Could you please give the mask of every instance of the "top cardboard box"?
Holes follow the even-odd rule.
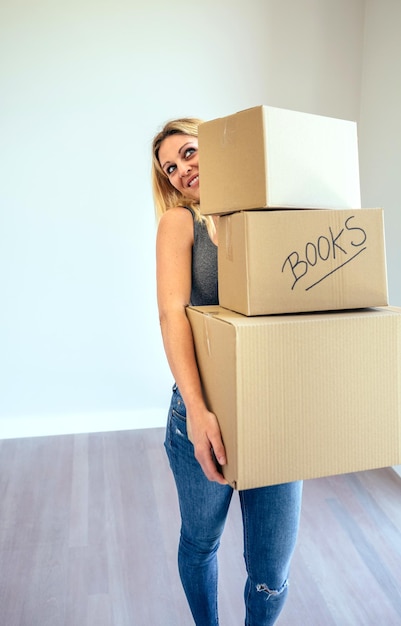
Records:
[[[199,163],[201,198],[201,211],[204,215],[229,213],[239,210],[248,210],[264,208],[346,208],[355,209],[361,207],[357,130],[356,122],[266,106],[258,106],[221,118],[202,123],[199,128]]]

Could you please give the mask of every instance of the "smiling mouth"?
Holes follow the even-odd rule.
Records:
[[[188,183],[188,187],[192,187],[192,185],[199,181],[199,175],[197,175],[193,177]]]

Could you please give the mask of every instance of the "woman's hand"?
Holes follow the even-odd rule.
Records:
[[[211,412],[205,409],[201,415],[197,413],[196,418],[192,419],[187,413],[187,425],[188,437],[194,446],[195,452],[195,457],[201,466],[204,473],[209,480],[217,482],[221,484],[229,484],[217,467],[216,460],[219,466],[226,465],[226,454],[220,430],[216,416]]]

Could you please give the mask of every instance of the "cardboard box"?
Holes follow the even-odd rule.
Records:
[[[199,157],[201,200],[201,213],[206,214],[222,214],[236,210],[262,208],[361,208],[357,130],[355,122],[266,106],[258,106],[232,115],[202,123],[199,128]]]
[[[332,310],[388,305],[388,299],[383,216],[383,209],[323,210],[245,211],[219,217],[218,271],[219,275],[219,299],[220,305],[246,315],[262,315],[293,312]]]
[[[193,330],[196,352],[207,403],[219,420],[228,460],[223,474],[238,490],[285,482],[396,465],[401,462],[401,308],[389,307],[356,311],[261,317],[246,317],[216,306],[212,307],[188,307],[188,316]]]

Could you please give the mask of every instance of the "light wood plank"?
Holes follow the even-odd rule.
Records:
[[[192,621],[178,576],[176,557],[180,521],[176,493],[163,446],[163,429],[141,430],[0,441],[0,486],[1,502],[0,527],[0,624],[10,626],[192,626]],[[401,479],[391,468],[309,481],[305,483],[300,533],[292,567],[289,600],[278,623],[282,626],[399,626],[401,622],[401,506]],[[234,495],[219,554],[220,576],[219,583],[221,626],[241,626],[243,622],[243,590],[245,575],[243,556],[241,515],[238,494]]]

